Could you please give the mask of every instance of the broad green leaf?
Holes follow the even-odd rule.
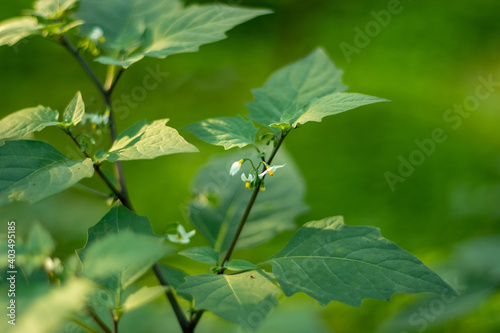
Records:
[[[47,19],[54,19],[59,17],[66,11],[74,6],[77,0],[37,0],[34,4],[34,11],[29,14],[37,15]]]
[[[200,309],[207,310],[221,317],[239,324],[247,328],[255,329],[257,327],[249,327],[248,323],[245,319],[257,313],[261,317],[266,316],[271,309],[277,304],[276,298],[280,293],[279,289],[272,283],[269,277],[260,271],[252,271],[233,275],[204,275],[190,276],[186,278],[186,283],[181,286],[179,290],[193,295],[196,309]]]
[[[181,296],[185,299],[189,301],[193,300],[191,295],[187,293],[178,292],[178,288],[185,282],[185,278],[190,275],[181,270],[164,264],[160,264],[161,271],[171,287],[175,289],[177,294]]]
[[[258,16],[271,13],[271,10],[243,8],[221,4],[213,4],[201,6],[193,5],[183,10],[164,16],[153,31],[152,41],[145,49],[145,56],[159,57],[162,58],[172,54],[186,52],[198,52],[199,46],[221,40],[226,38],[225,32],[237,25]]]
[[[37,221],[31,226],[29,233],[25,242],[21,242],[18,239],[16,246],[16,265],[21,266],[25,274],[29,276],[36,270],[42,266],[46,258],[48,258],[53,252],[55,248],[55,243],[49,232]]]
[[[259,269],[259,267],[248,261],[239,259],[233,259],[228,262],[225,266],[226,268],[230,270],[237,271],[252,270]]]
[[[163,58],[171,54],[186,52],[196,52],[201,45],[224,39],[226,31],[237,25],[260,15],[267,14],[269,10],[242,8],[220,4],[184,7],[180,0],[154,0],[145,2],[140,0],[111,0],[107,1],[93,0],[82,0],[76,17],[86,22],[82,27],[82,34],[87,36],[94,27],[102,28],[106,39],[102,46],[107,54],[95,60],[107,64],[119,64],[126,67],[146,56]]]
[[[335,66],[323,49],[319,48],[306,57],[279,70],[271,76],[262,88],[251,90],[256,100],[246,104],[251,113],[246,117],[266,126],[283,123],[282,116],[285,112],[293,111],[302,108],[313,100],[336,92],[343,92],[348,88],[341,82],[342,71]]]
[[[193,198],[188,205],[188,215],[198,231],[204,236],[212,247],[218,252],[224,252],[229,245],[251,196],[252,192],[246,188],[239,175],[229,176],[229,170],[232,163],[243,158],[252,158],[257,164],[259,160],[253,151],[242,150],[231,154],[226,154],[211,159],[198,173],[194,180],[192,187]],[[269,240],[281,231],[295,229],[294,218],[307,210],[307,206],[303,203],[304,191],[304,184],[302,178],[293,161],[286,152],[280,150],[272,164],[287,164],[276,172],[274,176],[265,178],[265,192],[261,192],[258,196],[237,244],[237,248],[247,248]],[[246,162],[240,172],[248,173],[250,166]]]
[[[23,310],[22,314],[17,316],[15,326],[9,325],[10,327],[1,332],[22,333],[47,333],[54,332],[66,322],[68,317],[73,313],[81,309],[85,304],[85,298],[94,288],[91,282],[85,279],[79,278],[74,278],[61,286],[53,286],[48,292],[41,294],[34,293],[36,296],[32,296],[28,303],[24,297],[20,303],[24,305],[19,309],[17,301],[16,305],[18,312]]]
[[[79,123],[82,119],[85,111],[85,106],[80,92],[77,92],[76,96],[73,99],[68,106],[67,106],[63,115],[63,122],[66,124],[70,124],[75,125]]]
[[[243,117],[239,116],[235,117],[226,117],[209,119],[192,124],[182,128],[192,133],[201,140],[214,145],[222,146],[227,150],[236,147],[241,148],[251,144],[255,145],[255,138],[258,131],[250,121],[246,121]]]
[[[320,98],[304,108],[298,110],[291,114],[284,114],[282,120],[290,124],[295,128],[299,124],[303,124],[312,121],[317,122],[321,122],[322,118],[328,116],[336,114],[359,107],[365,105],[386,101],[388,101],[380,98],[354,93],[349,93],[338,92]]]
[[[108,152],[101,152],[95,155],[100,160],[107,160],[111,162],[122,160],[152,159],[160,156],[178,153],[198,152],[198,149],[186,141],[180,136],[176,130],[165,125],[169,119],[163,119],[148,123],[142,121],[130,127],[121,133]]]
[[[58,112],[42,106],[24,109],[11,114],[0,120],[0,139],[5,139],[17,137],[22,137],[26,135],[43,129],[48,126],[54,126],[60,124],[58,121]]]
[[[8,19],[4,21],[0,22],[0,46],[5,45],[11,46],[15,44],[22,39],[29,36],[33,34],[37,34],[42,27],[44,26],[39,24],[36,18],[26,16],[28,17],[16,17]]]
[[[86,247],[98,240],[106,237],[111,234],[117,234],[126,231],[130,231],[139,234],[149,235],[153,236],[154,234],[149,219],[144,216],[140,216],[131,211],[123,205],[116,205],[95,225],[88,230],[88,239],[86,245]]]
[[[270,77],[263,87],[252,91],[255,98],[253,102],[246,104],[251,113],[246,117],[263,125],[278,128],[284,130],[311,121],[320,122],[323,117],[332,115],[366,105],[387,100],[374,97],[351,93],[343,93],[347,88],[341,81],[342,71],[336,68],[323,50],[319,48],[308,56],[278,71]]]
[[[381,236],[379,229],[371,227],[352,227],[344,225],[342,217],[332,217],[321,220],[309,222],[300,228],[284,248],[265,262],[273,265],[273,274],[286,295],[290,296],[298,292],[303,292],[317,300],[320,304],[325,305],[334,300],[355,306],[360,306],[363,299],[368,298],[387,300],[395,293],[444,292],[455,293],[452,288],[418,259]]]
[[[33,203],[51,195],[62,191],[72,186],[78,182],[83,178],[92,176],[94,171],[91,159],[73,160],[69,159],[47,143],[36,141],[19,140],[17,141],[7,141],[0,148],[0,206],[5,205],[13,201],[27,201]]]
[[[198,261],[203,263],[214,264],[218,262],[219,258],[219,254],[214,250],[210,247],[196,247],[192,248],[189,248],[178,253],[193,260]]]
[[[151,287],[145,286],[140,289],[127,297],[122,307],[124,311],[129,311],[144,305],[153,300],[159,296],[165,293],[165,291],[170,287],[162,286],[155,286]]]
[[[163,239],[135,233],[126,230],[116,234],[112,234],[94,242],[82,252],[83,274],[86,277],[96,282],[113,290],[125,289],[132,283],[145,273],[153,264],[170,250],[165,244]]]

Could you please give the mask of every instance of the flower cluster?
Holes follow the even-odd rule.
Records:
[[[247,159],[242,159],[233,163],[231,167],[229,172],[231,176],[236,175],[240,170],[243,164],[248,160],[252,165],[253,169],[249,172],[248,176],[243,172],[241,176],[241,180],[245,183],[245,188],[252,189],[256,186],[257,182],[257,177],[251,172],[255,172],[255,174],[258,174],[258,178],[261,180],[261,185],[260,187],[263,192],[265,188],[263,181],[264,176],[267,174],[273,176],[276,170],[285,166],[285,164],[281,165],[270,166],[265,162],[260,162],[256,169],[254,165],[251,160]],[[257,169],[262,163],[266,169],[262,172],[258,173]]]

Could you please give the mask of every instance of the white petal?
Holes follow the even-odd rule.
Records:
[[[262,179],[266,174],[270,169],[271,171],[271,168],[267,169],[261,173],[259,174],[259,178]]]
[[[242,173],[241,178],[241,180],[245,182],[246,180],[247,182],[247,178],[245,174],[245,173]]]
[[[196,230],[193,230],[189,232],[184,236],[189,239],[189,238],[193,237],[196,233]]]
[[[181,243],[181,239],[177,236],[179,235],[167,234],[167,236],[169,240],[170,241],[174,243]]]
[[[177,226],[177,230],[180,235],[182,235],[186,234],[185,228],[181,225],[180,224]]]
[[[240,170],[242,163],[239,162],[241,161],[237,161],[233,163],[230,169],[230,175],[234,176],[234,175]]]

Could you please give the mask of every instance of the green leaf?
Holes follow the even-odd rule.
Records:
[[[96,157],[100,160],[106,160],[113,162],[120,160],[152,159],[161,156],[178,153],[198,152],[197,148],[187,142],[180,136],[176,130],[165,125],[169,119],[163,119],[148,123],[142,121],[128,128],[119,135],[110,150],[107,152],[96,154]]]
[[[25,243],[17,243],[16,250],[17,255],[16,260],[16,264],[23,268],[23,272],[29,277],[34,271],[42,266],[46,258],[48,258],[53,252],[55,248],[55,243],[49,232],[36,220],[31,227]]]
[[[179,290],[193,295],[196,309],[200,309],[207,310],[221,317],[239,324],[247,328],[256,329],[245,320],[250,316],[257,314],[261,317],[267,315],[271,308],[277,305],[276,297],[280,294],[279,290],[271,281],[269,277],[260,271],[252,271],[233,275],[204,275],[190,276],[186,278],[186,283],[181,286]]]
[[[85,247],[87,247],[96,241],[105,237],[111,234],[117,234],[126,231],[130,231],[139,234],[149,235],[153,236],[154,234],[151,224],[148,218],[144,216],[140,216],[131,211],[123,205],[116,205],[95,225],[88,230],[88,239]]]
[[[42,106],[24,109],[11,114],[0,120],[0,139],[5,139],[17,137],[22,137],[26,135],[43,129],[48,126],[52,126],[59,125],[58,118],[58,112]]]
[[[145,2],[140,0],[110,0],[106,1],[94,0],[82,0],[76,17],[86,22],[82,27],[82,35],[88,35],[93,28],[100,27],[103,31],[106,39],[102,46],[108,54],[95,60],[107,64],[119,64],[126,67],[146,56],[163,58],[171,54],[197,51],[201,45],[224,39],[226,31],[237,25],[260,15],[271,13],[267,10],[242,8],[220,4],[198,6],[194,5],[183,9],[182,1],[175,0],[154,0]]]
[[[278,71],[270,77],[263,87],[252,91],[255,98],[254,102],[246,103],[251,113],[246,117],[263,125],[286,130],[291,126],[295,128],[299,124],[303,124],[310,121],[320,121],[324,116],[332,115],[364,105],[384,101],[385,100],[374,97],[357,94],[343,93],[347,88],[341,81],[342,71],[335,66],[323,49],[319,48],[310,55]]]
[[[129,311],[144,305],[153,300],[159,296],[165,293],[165,291],[170,287],[164,286],[157,286],[149,287],[145,286],[140,289],[134,293],[129,295],[126,299],[123,305],[123,311]]]
[[[10,328],[5,328],[0,323],[0,329],[4,332],[20,333],[29,332],[56,332],[67,320],[68,316],[82,308],[85,304],[85,297],[95,288],[90,281],[80,278],[74,278],[61,286],[54,286],[44,293],[37,290],[30,289],[31,294],[27,291],[23,293],[31,296],[23,297],[21,301],[16,300],[16,309],[19,303],[23,304],[22,310],[22,314],[16,318],[16,326],[6,324]],[[8,322],[5,319],[4,323]]]
[[[239,259],[233,259],[228,262],[225,266],[227,269],[234,271],[239,271],[252,270],[259,269],[259,267],[248,261]]]
[[[239,174],[234,176],[229,176],[229,170],[232,163],[243,158],[252,158],[256,163],[259,159],[254,151],[242,150],[231,154],[225,154],[211,159],[198,173],[193,182],[192,191],[194,197],[188,205],[188,215],[198,231],[202,234],[216,251],[223,252],[227,249],[235,232],[251,196],[252,192],[245,188]],[[266,190],[258,196],[237,244],[237,248],[247,248],[267,241],[283,230],[295,229],[294,218],[307,210],[307,206],[303,203],[304,191],[304,185],[303,180],[293,161],[284,150],[280,150],[275,159],[275,164],[287,164],[284,168],[279,169],[274,176],[265,178]],[[248,162],[242,166],[241,172],[248,173],[250,167]]]
[[[251,121],[246,121],[241,115],[236,117],[224,117],[204,120],[187,126],[182,128],[192,133],[201,140],[214,145],[222,146],[227,150],[236,147],[241,148],[251,144],[255,145],[255,139],[258,129],[254,127]]]
[[[299,292],[305,292],[323,305],[335,300],[354,306],[360,306],[363,298],[371,298],[387,300],[395,293],[441,292],[446,291],[454,293],[453,289],[418,259],[381,236],[379,229],[371,227],[352,227],[344,225],[342,217],[332,217],[322,220],[309,222],[300,228],[284,248],[265,262],[273,265],[273,273],[287,297]]]
[[[219,259],[219,254],[214,250],[210,247],[192,247],[194,248],[189,248],[180,252],[179,253],[179,254],[189,258],[196,261],[204,263],[213,264],[217,263]]]
[[[92,176],[94,171],[91,159],[71,160],[63,155],[50,145],[46,143],[38,141],[31,141],[19,140],[17,141],[7,141],[0,148],[0,206],[5,205],[13,201],[26,201],[32,203],[36,202],[44,198],[62,191],[72,186],[78,182],[83,178]]]
[[[63,115],[63,122],[66,124],[70,124],[75,125],[79,123],[82,119],[85,111],[85,106],[80,92],[77,92],[76,96],[73,99],[68,106],[67,106]]]
[[[291,123],[294,128],[299,124],[304,124],[311,121],[317,122],[321,122],[322,118],[328,116],[336,114],[362,106],[374,103],[382,102],[386,102],[387,100],[375,97],[354,93],[348,93],[338,92],[323,97],[313,102],[305,108],[298,110],[294,113],[289,115],[284,115],[288,123]]]
[[[164,243],[164,239],[134,233],[126,229],[118,234],[112,234],[93,243],[81,253],[83,257],[82,261],[83,265],[83,275],[99,284],[108,287],[113,290],[125,289],[142,275],[157,261],[170,250]]]
[[[193,300],[192,296],[188,293],[183,293],[178,291],[178,288],[185,282],[185,278],[190,275],[177,268],[172,267],[167,265],[160,264],[161,271],[166,278],[170,286],[175,289],[177,294],[181,296],[185,299],[189,301]]]
[[[14,17],[1,22],[0,23],[0,46],[5,45],[11,46],[15,44],[22,39],[31,35],[39,33],[39,29],[43,28],[43,25],[38,24],[37,18],[31,17]]]
[[[34,11],[29,14],[40,16],[46,19],[54,19],[60,17],[66,11],[74,6],[77,0],[37,0],[34,4]]]

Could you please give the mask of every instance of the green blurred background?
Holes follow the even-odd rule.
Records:
[[[376,226],[382,230],[382,235],[418,257],[454,284],[456,276],[471,275],[467,265],[492,253],[490,248],[464,262],[456,252],[461,243],[473,238],[500,234],[500,89],[499,85],[455,130],[442,118],[447,111],[476,93],[479,75],[500,83],[500,2],[492,0],[464,1],[401,1],[399,12],[357,52],[346,57],[340,46],[344,42],[355,47],[356,27],[364,31],[366,24],[375,21],[370,11],[387,10],[389,1],[334,1],[265,0],[228,2],[247,6],[272,8],[275,13],[255,19],[230,31],[227,40],[202,47],[199,53],[173,55],[164,60],[145,59],[126,71],[115,91],[115,100],[123,107],[122,94],[128,94],[142,81],[148,70],[158,67],[169,75],[129,112],[118,114],[118,129],[122,130],[141,119],[171,118],[169,125],[178,129],[201,119],[249,113],[243,103],[253,100],[249,89],[261,86],[273,71],[308,54],[317,46],[324,46],[337,66],[344,70],[344,81],[350,91],[387,98],[393,102],[368,106],[304,126],[288,138],[285,145],[296,161],[307,183],[306,201],[311,211],[297,219],[297,224],[334,215],[343,215],[347,224]],[[89,110],[99,111],[102,107],[98,93],[77,62],[59,45],[32,37],[11,48],[0,47],[0,118],[19,109],[40,104],[61,110],[80,89]],[[181,135],[201,149],[199,154],[174,155],[150,161],[126,162],[124,167],[131,198],[138,213],[149,217],[157,232],[162,232],[168,223],[178,221],[189,226],[183,210],[190,197],[189,184],[197,169],[213,154],[223,153],[223,149],[203,143],[182,130]],[[262,331],[281,331],[272,327],[294,324],[292,332],[302,332],[302,327],[309,327],[308,331],[363,332],[385,331],[381,324],[419,296],[395,295],[390,302],[367,300],[360,309],[333,302],[324,308],[297,294],[272,314]],[[25,234],[33,221],[38,220],[52,232],[58,243],[57,255],[63,257],[85,243],[86,229],[97,222],[109,208],[102,200],[79,190],[73,189],[30,206],[14,204],[0,209],[0,218],[18,220],[18,233]],[[446,319],[439,313],[427,322],[426,332],[500,332],[500,294],[492,292]],[[415,140],[428,139],[435,128],[442,128],[447,137],[403,183],[397,183],[392,191],[384,175],[387,171],[397,174],[401,156],[407,159],[417,148]],[[287,233],[254,250],[238,253],[239,258],[262,260],[285,244],[292,234]],[[58,129],[48,129],[35,138],[50,141],[62,152],[70,154],[71,143]],[[18,15],[31,6],[31,1],[0,2],[0,20]],[[204,331],[237,332],[234,326],[222,326],[215,318],[207,317]],[[479,280],[473,288],[498,288],[500,273],[490,281]],[[174,264],[189,271],[201,273],[200,268],[178,258],[172,258]],[[100,180],[94,179],[84,183],[104,191]],[[103,77],[105,68],[94,62],[93,67]],[[194,244],[204,245],[203,237],[197,236]],[[417,330],[423,326],[415,325],[400,330]],[[492,257],[492,263],[500,265],[500,257]],[[157,303],[167,308],[166,302],[162,300]],[[101,145],[110,144],[106,137]]]

